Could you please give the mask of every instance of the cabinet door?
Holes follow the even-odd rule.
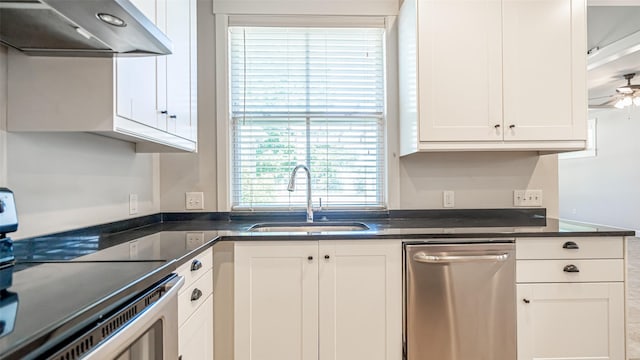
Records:
[[[185,360],[213,360],[213,296],[210,295],[208,298],[179,329],[179,349],[180,359]]]
[[[157,128],[164,131],[167,131],[167,123],[168,119],[167,104],[167,56],[155,56],[156,66],[156,110]],[[157,6],[157,15],[156,26],[166,34],[167,32],[167,0],[156,0]]]
[[[123,58],[116,58],[116,87],[117,97],[116,114],[121,117],[154,127],[157,127],[156,110],[156,68],[155,59],[150,57],[142,58]]]
[[[236,242],[234,259],[235,263],[235,299],[234,356],[235,360],[308,360],[317,359],[318,349],[318,243],[314,241],[302,242],[276,242],[263,241],[259,242]]]
[[[526,284],[517,284],[518,304],[517,312],[518,360],[584,359],[617,360],[625,359],[624,298],[624,287],[622,282],[616,283],[600,283]]]
[[[156,59],[152,56],[147,57],[118,57],[114,60],[116,69],[116,114],[121,117],[154,127],[157,127],[156,80]],[[133,3],[143,14],[153,22],[156,22],[156,0],[134,0]]]
[[[420,141],[445,141],[502,140],[502,75],[501,0],[418,0],[418,81],[419,87]]]
[[[586,5],[584,0],[504,0],[504,46],[503,50],[504,72],[504,140],[586,140],[586,134],[586,43]]]
[[[166,33],[171,40],[173,45],[172,54],[166,57],[166,65],[167,71],[166,76],[167,106],[168,116],[167,127],[169,132],[185,138],[191,139],[191,69],[191,42],[196,40],[191,38],[191,23],[195,24],[196,19],[192,18],[192,10],[196,6],[194,0],[167,0],[167,14]]]
[[[320,337],[320,360],[398,360],[402,359],[402,306],[401,241],[321,241],[319,247],[320,308],[319,313]]]

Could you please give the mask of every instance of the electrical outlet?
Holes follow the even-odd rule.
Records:
[[[193,250],[204,244],[204,232],[187,232],[185,236],[185,245],[188,250]]]
[[[204,199],[203,192],[186,192],[186,196],[185,200],[186,200],[185,206],[187,210],[203,210],[204,208]]]
[[[542,206],[542,200],[543,194],[542,190],[514,190],[514,195],[513,202],[514,206],[519,207],[538,207]]]
[[[446,208],[453,208],[455,205],[455,195],[454,191],[444,191],[443,194],[443,207]]]
[[[137,214],[138,212],[138,198],[137,194],[130,194],[129,197],[129,214],[132,215]]]

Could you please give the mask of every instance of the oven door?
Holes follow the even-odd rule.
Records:
[[[96,360],[172,360],[178,359],[178,292],[184,281],[183,277],[174,276],[148,290],[131,302],[120,308],[117,312],[86,334],[77,339],[55,355],[53,359],[78,358]]]

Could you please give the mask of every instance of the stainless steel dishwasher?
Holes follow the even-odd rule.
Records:
[[[500,243],[477,240],[461,243],[411,243],[405,245],[405,354],[407,360],[516,360],[515,246],[512,239]]]

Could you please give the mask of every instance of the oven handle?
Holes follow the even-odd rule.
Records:
[[[503,262],[507,260],[509,256],[509,253],[497,254],[469,255],[448,255],[442,256],[432,255],[428,255],[422,252],[416,253],[413,257],[414,261],[422,263],[456,263],[473,262],[488,261]]]
[[[156,302],[123,328],[89,353],[82,359],[94,359],[99,360],[117,356],[123,351],[134,341],[140,336],[144,334],[158,319],[164,318],[168,310],[177,313],[177,296],[179,290],[185,282],[183,276],[178,276],[159,286],[166,289],[164,295]],[[172,310],[166,308],[170,306],[173,301],[176,307]],[[176,313],[171,315],[177,317]],[[174,336],[178,333],[174,335],[169,334],[169,336]]]

